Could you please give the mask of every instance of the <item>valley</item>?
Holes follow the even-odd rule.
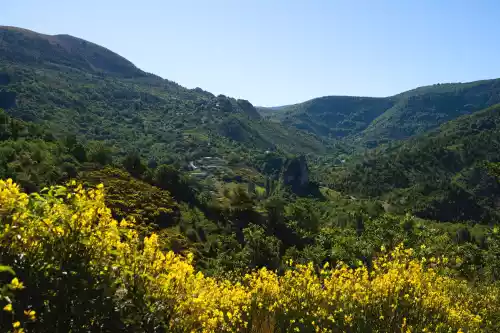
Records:
[[[20,28],[0,26],[0,180],[0,274],[14,271],[27,288],[0,280],[1,329],[19,322],[15,313],[27,313],[22,324],[27,332],[49,332],[55,324],[60,332],[269,332],[273,331],[376,332],[498,332],[500,308],[500,235],[499,231],[500,163],[500,79],[431,85],[387,97],[323,96],[298,104],[269,108],[254,106],[251,101],[213,94],[200,88],[190,89],[140,69],[119,54],[93,43],[70,35],[46,35]]]

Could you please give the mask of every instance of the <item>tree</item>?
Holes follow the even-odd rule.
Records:
[[[182,175],[180,171],[171,165],[160,165],[156,170],[154,174],[153,181],[155,185],[163,189],[168,191],[178,200],[192,203],[196,200],[194,193],[190,187],[189,187],[187,179]]]
[[[100,142],[92,142],[90,145],[89,161],[92,162],[97,163],[103,166],[111,164],[113,159],[112,158],[112,153],[111,149]]]
[[[251,267],[261,267],[265,266],[271,269],[276,269],[279,267],[280,259],[280,255],[281,241],[275,237],[267,234],[263,228],[254,224],[250,224],[248,227],[243,229],[244,240],[243,257],[249,260]]]
[[[140,155],[136,152],[131,152],[126,156],[122,163],[123,167],[133,176],[137,178],[141,178],[141,177],[145,172],[147,168],[145,164],[141,161]]]

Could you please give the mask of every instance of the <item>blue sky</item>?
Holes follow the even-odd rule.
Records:
[[[142,69],[156,74],[190,88],[200,87],[213,93],[247,99],[255,105],[271,106],[295,103],[320,96],[337,95],[388,96],[423,85],[446,82],[461,82],[500,77],[500,51],[498,19],[500,15],[500,0],[414,0],[346,1],[324,0],[198,0],[134,0],[91,0],[79,1],[57,0],[2,0],[0,24],[17,26],[49,34],[67,33],[100,44],[124,56]]]

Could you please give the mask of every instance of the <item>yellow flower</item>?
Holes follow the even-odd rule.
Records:
[[[24,314],[29,317],[30,320],[34,320],[36,315],[36,312],[33,310],[26,310],[25,309]]]
[[[19,290],[24,289],[24,286],[22,282],[19,282],[18,278],[13,278],[10,284],[10,288],[14,290]]]
[[[5,305],[3,309],[3,310],[8,312],[12,312],[13,308],[11,303],[10,303],[6,305]]]
[[[243,276],[227,279],[206,276],[194,268],[195,259],[192,254],[184,255],[164,251],[161,235],[155,233],[144,235],[136,228],[132,216],[120,223],[114,219],[105,204],[103,190],[68,189],[73,196],[71,200],[53,202],[50,195],[42,194],[37,200],[48,200],[47,210],[33,210],[29,204],[34,199],[23,194],[17,185],[0,180],[0,221],[10,221],[17,215],[15,234],[21,238],[13,238],[12,229],[4,228],[0,231],[0,241],[13,253],[22,253],[29,259],[50,253],[58,260],[72,248],[63,246],[76,238],[84,248],[90,271],[120,281],[125,291],[133,283],[139,283],[146,305],[169,304],[173,310],[156,314],[169,325],[183,332],[237,332],[251,326],[260,331],[273,331],[282,323],[289,322],[290,331],[325,332],[340,332],[359,324],[389,327],[391,318],[404,318],[397,332],[424,331],[454,332],[461,326],[465,332],[481,332],[491,319],[489,308],[498,303],[500,293],[488,292],[481,293],[465,282],[428,267],[427,262],[416,257],[414,252],[400,245],[391,250],[383,248],[369,270],[361,261],[356,269],[340,262],[336,267],[324,266],[319,275],[313,264],[294,264],[290,260],[291,269],[279,274],[267,268],[250,271]],[[23,284],[14,278],[8,288],[22,290]],[[29,309],[23,312],[30,320],[34,320],[36,312]]]
[[[12,324],[13,328],[19,328],[21,325],[19,321],[17,321]]]

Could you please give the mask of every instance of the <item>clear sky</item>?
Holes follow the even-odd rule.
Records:
[[[191,0],[91,0],[79,1],[57,0],[1,0],[0,25],[13,25],[49,34],[70,34],[104,46],[122,55],[142,69],[174,81],[189,88],[200,87],[213,93],[247,99],[255,105],[270,106],[289,104],[324,95],[344,95],[387,96],[423,85],[446,82],[461,82],[500,77],[500,0],[368,0],[364,1],[346,0]]]

